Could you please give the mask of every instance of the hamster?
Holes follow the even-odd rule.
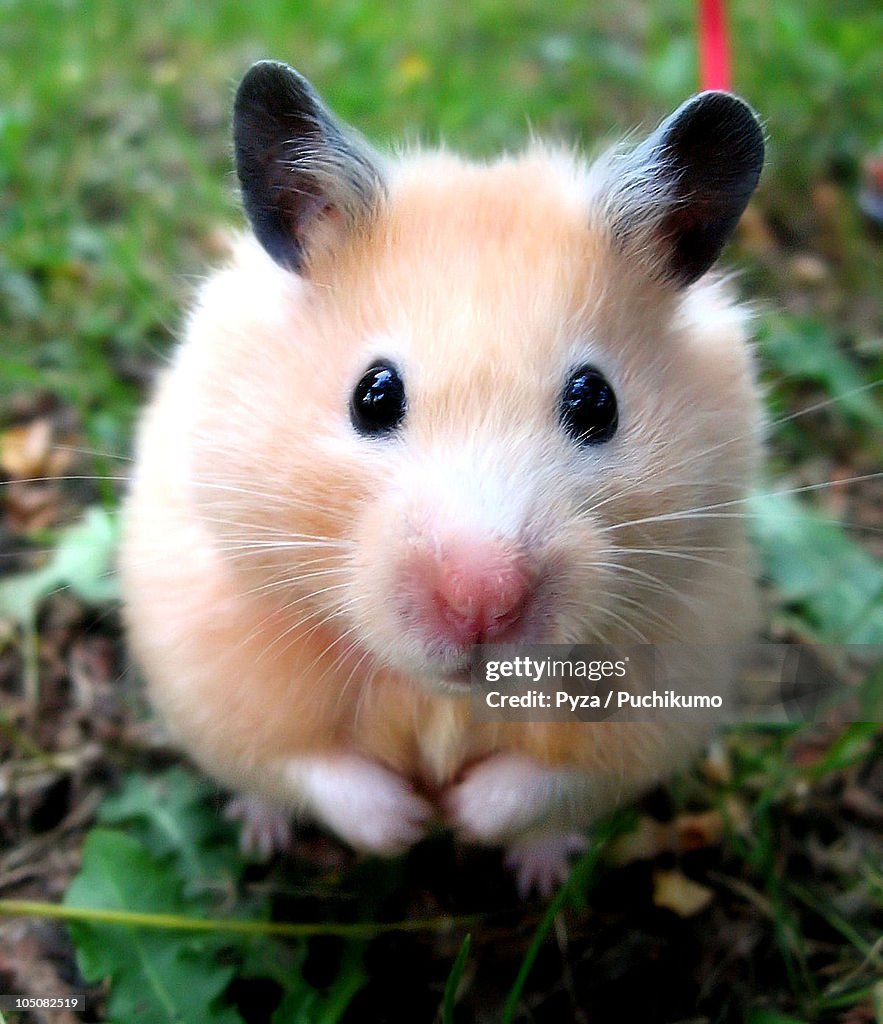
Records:
[[[212,776],[265,807],[314,820],[360,851],[399,854],[440,824],[466,842],[504,847],[522,890],[554,886],[591,821],[684,765],[705,742],[701,729],[663,723],[476,723],[469,714],[469,653],[476,642],[736,642],[749,638],[756,620],[756,591],[742,517],[701,511],[745,498],[761,457],[761,412],[744,312],[711,269],[759,181],[764,139],[754,112],[730,93],[708,92],[690,98],[641,143],[587,162],[570,149],[533,142],[523,152],[479,164],[439,149],[383,157],[335,119],[309,83],[288,65],[267,61],[252,66],[237,91],[234,110],[235,160],[250,232],[235,242],[229,263],[201,286],[180,344],[140,423],[120,563],[128,637],[154,703],[183,748]]]

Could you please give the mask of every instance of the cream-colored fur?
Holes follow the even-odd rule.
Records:
[[[528,842],[540,832],[566,833],[685,763],[703,740],[688,727],[657,724],[479,725],[470,721],[467,698],[435,685],[454,666],[443,652],[430,656],[404,626],[395,566],[410,546],[456,527],[533,549],[544,566],[546,641],[738,641],[749,635],[756,614],[751,564],[740,518],[723,514],[655,517],[742,499],[759,459],[760,412],[743,315],[720,282],[707,277],[684,291],[652,278],[642,257],[615,247],[606,229],[598,182],[574,156],[536,146],[523,155],[480,166],[443,154],[414,154],[389,169],[388,198],[375,217],[354,234],[318,250],[306,279],[280,269],[250,237],[236,241],[229,264],[202,287],[174,363],[163,375],[141,425],[121,563],[129,637],[156,706],[181,743],[205,769],[229,785],[318,817],[357,845],[387,851],[410,845],[435,813],[478,842]],[[558,399],[569,370],[588,361],[603,370],[618,395],[621,427],[610,444],[579,449],[557,424]],[[357,436],[348,419],[349,395],[365,369],[382,356],[401,368],[409,399],[402,436],[382,441]]]

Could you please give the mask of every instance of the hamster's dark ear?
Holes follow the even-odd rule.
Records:
[[[305,78],[284,63],[263,60],[250,68],[237,90],[234,107],[234,149],[244,208],[259,241],[276,262],[295,271],[303,271],[312,245],[327,239],[327,228],[334,234],[349,230],[371,215],[384,193],[383,179],[368,149],[356,141],[334,117]]]
[[[646,141],[625,157],[613,157],[605,163],[603,208],[614,237],[630,256],[646,259],[652,272],[683,286],[692,283],[710,268],[729,239],[758,182],[764,158],[763,132],[755,115],[745,102],[728,93],[709,91],[691,98],[667,118]]]

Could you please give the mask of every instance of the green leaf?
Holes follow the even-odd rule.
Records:
[[[119,925],[77,923],[70,925],[81,973],[91,984],[110,977],[109,1018],[118,1022],[138,1020],[141,1024],[189,1024],[192,1020],[212,1024],[242,1024],[242,1018],[233,1008],[220,1006],[220,997],[233,976],[233,968],[217,962],[217,955],[226,942],[216,935],[173,934]],[[151,854],[140,842],[119,832],[97,829],[91,832],[85,844],[80,872],[71,884],[64,901],[67,906],[159,913],[182,913],[190,909],[183,896],[181,882],[172,866]]]
[[[119,529],[118,517],[101,507],[92,507],[86,511],[81,521],[61,531],[57,545],[50,561],[40,569],[14,576],[0,583],[0,615],[24,624],[33,624],[40,602],[59,588],[69,588],[87,604],[102,604],[118,599],[117,581],[113,574],[113,559],[117,548]]]
[[[820,777],[849,768],[865,759],[873,749],[879,734],[879,723],[876,721],[852,722],[845,727],[830,746],[821,760],[812,766],[811,773],[814,777]]]
[[[189,890],[222,883],[228,886],[239,879],[246,864],[238,849],[235,827],[223,819],[216,789],[211,783],[181,768],[172,768],[159,775],[131,774],[120,791],[105,800],[98,812],[98,821],[108,825],[122,825],[155,855],[174,857],[179,872]]]
[[[340,970],[333,984],[327,992],[321,993],[301,981],[289,988],[273,1015],[272,1024],[337,1024],[354,997],[366,982],[367,976],[363,966],[365,943],[361,941],[354,941],[349,943],[343,957]]]
[[[883,644],[883,568],[878,561],[850,539],[838,524],[825,519],[788,494],[760,494],[752,497],[748,505],[755,539],[761,552],[765,568],[783,602],[795,607],[818,638],[832,643]]]
[[[769,1009],[758,1008],[750,1011],[745,1024],[806,1024],[806,1022],[797,1018],[789,1017]]]
[[[204,917],[217,901],[218,892],[228,901],[246,864],[236,844],[236,828],[222,819],[214,786],[188,770],[176,767],[157,775],[130,774],[117,794],[107,798],[97,814],[103,825],[114,825],[126,832],[97,828],[88,839],[81,872],[70,888],[66,902],[75,906]],[[146,999],[159,1015],[144,1019],[234,1023],[241,1017],[219,1001],[234,972],[241,978],[269,978],[281,987],[283,995],[274,1020],[321,1024],[335,1024],[367,978],[362,967],[363,940],[349,943],[336,981],[327,991],[317,992],[300,973],[307,947],[305,942],[283,943],[269,936],[163,932],[103,924],[70,926],[85,977],[110,977],[111,1007],[120,1009],[120,1020],[131,1020],[137,993],[152,984]],[[257,919],[269,918],[270,899],[263,893],[238,899],[234,913]],[[179,1007],[165,989],[176,993],[192,970],[204,978],[198,1000]],[[196,1004],[213,1002],[219,1004],[208,1013],[192,1010]],[[225,950],[230,966],[219,967],[218,954]]]
[[[269,979],[276,982],[285,993],[299,984],[308,985],[302,980],[301,971],[309,950],[307,940],[293,941],[279,941],[267,935],[255,935],[248,938],[238,946],[241,957],[237,977],[247,979]]]
[[[861,686],[859,692],[860,714],[861,720],[867,722],[883,723],[883,661],[872,669]]]

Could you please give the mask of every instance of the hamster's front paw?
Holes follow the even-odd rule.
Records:
[[[454,785],[444,794],[443,801],[447,822],[462,839],[484,845],[498,845],[528,831],[543,819],[558,800],[567,778],[558,771],[546,768],[529,758],[512,754],[496,754],[473,766],[462,781]]]
[[[506,866],[515,874],[516,887],[522,899],[526,899],[535,888],[544,899],[550,897],[556,888],[565,882],[569,874],[571,857],[586,851],[588,844],[587,838],[579,833],[554,833],[534,837],[514,843],[507,848],[505,859]]]
[[[291,844],[292,832],[292,818],[291,811],[266,803],[257,797],[242,795],[229,800],[222,813],[226,819],[240,822],[239,846],[242,852],[247,855],[256,856],[263,860],[269,859],[273,854],[287,850]]]
[[[350,845],[361,851],[385,855],[394,855],[403,852],[424,836],[433,813],[431,805],[417,795],[405,779],[375,762],[356,756],[341,756],[293,763],[291,770],[306,797],[307,807],[317,819]]]

